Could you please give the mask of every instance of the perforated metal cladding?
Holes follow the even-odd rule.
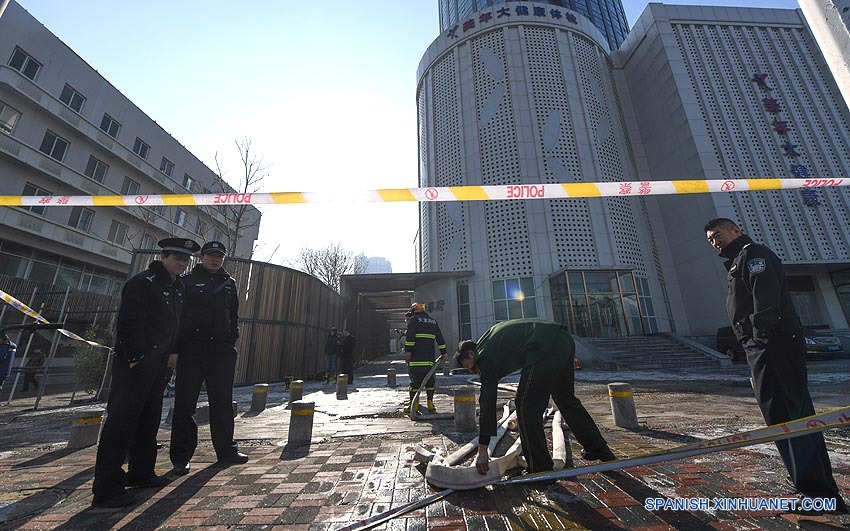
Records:
[[[596,47],[587,39],[575,33],[571,33],[582,95],[591,128],[591,142],[600,174],[594,178],[605,182],[630,180],[635,173],[630,162],[622,160],[623,154],[620,149],[620,138],[617,132],[625,129],[621,114],[615,102],[611,104],[605,86],[611,82],[608,63],[602,58]],[[636,217],[633,211],[632,199],[615,197],[603,199],[615,245],[618,264],[633,266],[642,277],[646,275],[645,267],[636,226]],[[629,176],[624,170],[624,166],[629,168]]]
[[[479,133],[482,185],[500,185],[521,183],[515,126],[511,104],[511,94],[505,62],[504,30],[497,30],[472,40],[470,44],[473,60],[473,76]],[[484,205],[490,275],[491,280],[532,275],[532,264],[525,205],[520,201],[488,201]],[[496,63],[501,64],[501,74],[492,71]],[[495,58],[488,65],[482,54]],[[493,107],[498,102],[498,109]]]
[[[544,170],[543,181],[547,183],[574,182],[583,181],[572,118],[570,111],[559,49],[555,31],[543,28],[523,27],[523,34],[532,100],[532,108],[536,118],[537,138],[542,140],[542,151],[544,155]],[[550,200],[546,214],[550,237],[555,247],[559,268],[597,266],[598,262],[596,246],[591,225],[587,199],[575,200]]]
[[[807,165],[812,178],[845,177],[850,174],[850,120],[842,106],[833,104],[840,98],[825,81],[830,74],[813,60],[815,52],[803,28],[673,24],[674,33],[720,169],[720,175],[707,175],[708,178],[791,177],[790,164]],[[730,196],[736,215],[752,238],[771,247],[785,261],[850,260],[850,243],[848,239],[850,192],[843,188],[818,190],[821,203],[818,207],[805,207],[799,191],[754,192]],[[779,102],[782,111],[774,115],[764,109],[762,98],[770,96]],[[787,122],[791,130],[784,136],[775,132],[771,124],[774,118]],[[786,140],[799,146],[800,158],[786,156],[782,146]],[[772,91],[761,90],[750,78],[763,72]]]
[[[419,92],[417,100],[418,112],[419,142],[419,158],[420,162],[419,181],[419,187],[427,186],[428,177],[427,172],[428,150],[427,133],[428,129],[425,85],[423,84]],[[430,222],[427,205],[426,203],[420,203],[420,237],[419,241],[420,251],[420,265],[421,271],[426,272],[431,271],[430,256],[429,250],[430,244],[430,230],[428,229]]]
[[[457,61],[454,53],[449,53],[431,69],[432,92],[434,99],[432,108],[434,129],[439,132],[434,139],[435,176],[430,185],[441,186],[459,186],[467,184],[464,180],[462,154],[462,131],[460,121],[460,108],[458,100]],[[466,210],[465,203],[448,204],[440,202],[437,206],[437,228],[439,263],[438,270],[464,270],[468,267],[466,232]],[[426,156],[425,148],[420,141],[420,151]]]

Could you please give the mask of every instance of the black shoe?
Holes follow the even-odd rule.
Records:
[[[594,451],[590,451],[583,449],[581,451],[581,457],[584,459],[589,461],[598,460],[605,462],[617,460],[617,458],[610,449],[607,445],[599,449]]]
[[[135,499],[130,494],[123,492],[114,496],[104,498],[95,496],[92,501],[92,507],[116,508],[125,507],[134,503]]]
[[[125,482],[125,486],[129,488],[159,488],[168,485],[171,481],[171,479],[164,475],[160,476],[153,475],[140,479],[128,477]]]
[[[249,462],[249,457],[245,454],[237,451],[233,454],[218,459],[217,463],[222,464],[243,464]]]
[[[174,463],[171,473],[178,476],[182,476],[187,475],[190,471],[190,467],[189,463]]]

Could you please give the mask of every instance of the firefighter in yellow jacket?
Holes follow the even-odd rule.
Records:
[[[435,363],[435,345],[442,355],[446,353],[446,346],[442,333],[436,320],[429,315],[424,304],[414,303],[406,315],[408,322],[404,351],[408,366],[408,372],[410,380],[410,399],[405,405],[404,412],[408,413],[415,395],[425,378],[431,370]],[[427,395],[427,408],[430,413],[436,411],[433,401],[435,386],[435,378],[433,374],[428,380],[425,388]],[[412,406],[418,411],[420,405],[417,403]]]

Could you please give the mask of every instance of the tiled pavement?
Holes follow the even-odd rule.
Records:
[[[42,444],[6,445],[10,433],[29,425],[31,414],[1,411],[4,437],[0,439],[0,529],[192,529],[196,528],[330,530],[434,493],[423,481],[424,468],[412,460],[414,446],[421,441],[451,450],[471,437],[452,432],[452,421],[412,423],[398,411],[407,389],[386,389],[384,375],[392,362],[398,369],[399,359],[387,359],[361,367],[357,373],[357,390],[350,391],[348,401],[337,401],[332,387],[308,381],[304,397],[316,401],[314,440],[308,451],[284,446],[289,423],[285,390],[274,385],[267,410],[259,414],[247,412],[251,388],[236,390],[241,407],[236,426],[241,448],[252,457],[247,465],[217,468],[206,430],[189,475],[175,480],[167,488],[137,490],[138,503],[124,510],[89,508],[95,448],[68,452],[61,442],[47,443],[50,431],[43,431]],[[802,517],[764,512],[650,512],[643,508],[646,497],[752,497],[786,495],[783,469],[772,447],[764,446],[559,481],[555,486],[541,489],[519,486],[494,487],[456,493],[437,503],[394,520],[381,528],[394,530],[581,529],[815,529],[850,528],[850,516]],[[699,392],[699,384],[688,384],[686,390],[654,389],[636,393],[643,430],[629,431],[613,428],[602,383],[578,383],[580,395],[618,455],[636,456],[691,440],[759,425],[754,401],[740,388],[727,393]],[[850,432],[834,430],[827,435],[837,480],[850,500]],[[438,409],[451,410],[450,386],[465,384],[465,377],[439,378]],[[67,408],[40,414],[59,427],[69,425]],[[161,474],[170,469],[167,458],[168,426],[164,425],[159,438],[167,443],[157,464]],[[408,384],[400,375],[399,385]]]

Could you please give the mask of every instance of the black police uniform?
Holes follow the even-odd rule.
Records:
[[[156,438],[161,419],[163,395],[168,373],[167,363],[169,355],[176,352],[176,341],[183,298],[182,283],[176,278],[172,278],[161,261],[153,261],[148,269],[130,278],[124,286],[117,319],[115,353],[112,365],[112,380],[105,421],[98,446],[93,487],[94,503],[102,503],[122,496],[126,485],[143,485],[155,478]],[[200,248],[192,239],[172,238],[158,242],[164,251],[180,252],[188,255]],[[122,465],[129,454],[128,473],[123,472]]]
[[[418,311],[411,314],[406,333],[405,352],[410,354],[410,360],[408,364],[408,371],[410,379],[410,387],[409,392],[411,401],[422,384],[424,379],[435,363],[435,345],[442,355],[446,353],[445,341],[437,321],[430,316],[426,311]],[[426,383],[426,391],[428,403],[432,407],[435,390],[435,377],[433,373]],[[409,407],[415,407],[418,405],[410,404]]]
[[[557,323],[531,319],[503,321],[491,327],[477,342],[477,352],[474,363],[481,380],[479,444],[488,444],[490,437],[496,434],[496,406],[499,380],[518,369],[522,370],[516,396],[517,416],[524,455],[531,473],[552,470],[553,461],[548,449],[543,424],[543,415],[551,397],[584,450],[589,459],[596,459],[611,453],[606,441],[574,391],[574,366],[575,344],[568,329]]]
[[[182,278],[186,293],[186,300],[183,311],[175,387],[175,396],[170,453],[170,458],[176,469],[184,467],[191,459],[197,446],[198,426],[194,416],[201,387],[205,381],[209,403],[210,428],[213,445],[219,461],[233,461],[238,454],[238,446],[233,438],[234,424],[232,409],[232,391],[237,355],[235,344],[239,336],[238,321],[238,298],[236,281],[222,268],[211,274],[199,263],[190,273]],[[224,252],[224,246],[218,242],[208,242],[200,252]]]
[[[756,399],[768,425],[791,421],[816,413],[807,387],[806,348],[801,324],[793,306],[781,261],[768,247],[754,243],[747,235],[742,235],[728,244],[719,254],[728,260],[724,263],[728,273],[727,312],[735,334],[745,350],[748,363],[751,369]],[[810,497],[836,497],[838,505],[842,503],[833,475],[827,450],[822,433],[813,434],[775,442],[780,454],[794,484],[800,493]]]

